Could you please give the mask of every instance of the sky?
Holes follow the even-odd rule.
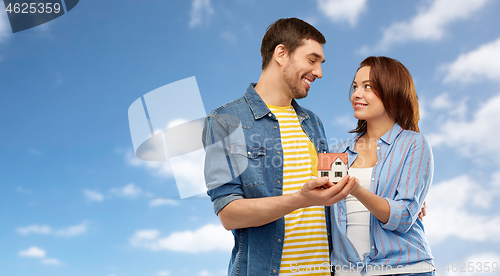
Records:
[[[298,17],[312,24],[325,35],[323,77],[312,84],[308,97],[298,102],[322,117],[330,146],[350,138],[355,122],[348,98],[350,84],[361,61],[369,55],[386,56],[400,60],[412,74],[419,99],[421,119],[419,128],[431,141],[435,162],[434,180],[427,198],[428,213],[423,222],[440,275],[500,275],[485,269],[500,262],[500,148],[500,88],[500,2],[492,0],[418,0],[414,1],[366,0],[332,0],[282,1],[238,0],[228,1],[200,0],[178,1],[82,0],[72,11],[48,23],[13,34],[5,12],[0,12],[0,151],[0,276],[60,275],[125,276],[225,275],[233,242],[231,234],[223,229],[206,194],[181,199],[170,162],[142,161],[135,156],[129,125],[128,110],[134,101],[162,86],[195,76],[205,113],[240,96],[251,82],[257,82],[261,72],[260,42],[268,25],[282,17]]]

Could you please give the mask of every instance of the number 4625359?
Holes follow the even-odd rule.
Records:
[[[61,5],[58,3],[16,3],[12,4],[10,2],[6,9],[7,13],[20,13],[25,14],[32,13],[30,14],[39,13],[57,13],[61,12]]]

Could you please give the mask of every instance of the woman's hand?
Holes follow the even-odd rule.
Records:
[[[353,187],[350,193],[351,195],[356,197],[356,195],[355,194],[362,188],[358,179],[352,176],[350,177],[354,179],[354,182]]]
[[[383,198],[371,192],[370,190],[366,189],[359,184],[359,180],[355,178],[354,184],[350,194],[358,199],[372,214],[384,224],[388,222],[390,214],[390,207],[388,202]]]

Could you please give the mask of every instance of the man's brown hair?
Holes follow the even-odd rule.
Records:
[[[418,99],[413,80],[407,68],[400,61],[390,58],[381,56],[379,57],[370,56],[361,62],[360,67],[370,66],[369,80],[372,90],[381,100],[386,111],[389,117],[393,119],[404,129],[419,132],[418,122],[420,118],[419,113],[419,108]],[[357,127],[350,133],[362,133],[366,131],[367,127],[365,120],[358,120]],[[352,85],[351,87],[351,96],[352,94]]]
[[[285,18],[278,20],[269,26],[262,40],[261,48],[262,62],[262,71],[266,68],[271,60],[276,47],[280,44],[283,44],[287,50],[289,54],[293,53],[295,49],[301,45],[305,39],[312,39],[323,45],[327,41],[321,32],[320,32],[314,27],[308,23],[298,18]]]

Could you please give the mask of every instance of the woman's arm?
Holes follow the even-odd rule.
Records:
[[[392,172],[399,175],[395,176],[396,181],[394,184],[395,193],[391,198],[379,196],[360,186],[359,184],[355,186],[351,192],[372,214],[384,224],[383,227],[391,231],[395,231],[405,232],[409,230],[417,218],[420,212],[428,190],[432,180],[433,172],[433,160],[432,151],[428,140],[423,134],[416,134],[410,139],[408,148],[400,160],[401,164],[401,168]],[[386,185],[392,185],[390,182]]]
[[[383,198],[373,193],[360,185],[358,180],[356,178],[356,183],[351,193],[351,194],[359,200],[372,214],[384,224],[388,222],[390,215],[390,206],[388,202]]]

